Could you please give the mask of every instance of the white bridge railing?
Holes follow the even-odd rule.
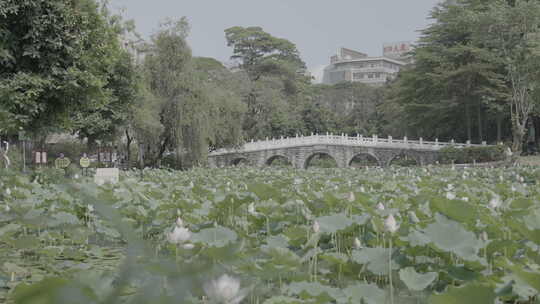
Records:
[[[455,143],[453,139],[451,142],[439,142],[437,138],[435,141],[424,141],[421,137],[417,140],[411,140],[406,137],[402,139],[394,139],[390,136],[386,138],[380,138],[376,135],[369,137],[365,137],[361,135],[353,137],[342,135],[337,135],[328,134],[324,135],[298,136],[294,137],[275,139],[268,139],[261,141],[253,141],[245,143],[242,147],[235,149],[219,149],[208,154],[212,156],[234,153],[238,153],[297,147],[315,145],[329,145],[375,147],[380,148],[408,149],[417,150],[427,150],[436,151],[444,147],[453,146],[458,148],[462,147],[479,146],[487,146],[486,142],[480,144],[472,144],[468,141],[467,143]]]

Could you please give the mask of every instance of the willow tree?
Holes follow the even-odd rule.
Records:
[[[152,38],[150,50],[147,54],[144,61],[144,79],[148,90],[141,98],[150,98],[159,108],[159,115],[161,127],[155,124],[153,130],[162,130],[157,145],[147,145],[146,149],[156,161],[160,161],[168,150],[176,155],[176,166],[180,168],[187,168],[205,164],[210,145],[214,148],[236,145],[241,137],[241,123],[244,110],[239,97],[225,85],[217,81],[207,81],[206,74],[201,72],[201,68],[192,57],[191,50],[186,40],[189,30],[189,26],[185,18],[176,21],[170,20],[162,24],[161,28]],[[153,112],[148,107],[146,112],[138,112],[138,116],[147,113],[151,118]],[[147,142],[154,142],[156,138],[150,138]]]

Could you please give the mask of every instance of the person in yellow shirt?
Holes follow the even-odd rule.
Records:
[[[89,175],[88,174],[88,168],[90,165],[90,159],[88,158],[86,153],[83,153],[82,158],[81,156],[80,161],[79,163],[82,169],[82,174],[85,176]]]

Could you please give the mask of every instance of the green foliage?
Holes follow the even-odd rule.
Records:
[[[488,162],[501,161],[506,159],[505,150],[507,146],[499,145],[497,146],[493,146],[479,147],[477,146],[461,148],[451,147],[445,147],[439,151],[439,162],[445,164],[455,163],[458,164],[463,164],[476,162],[480,163],[484,162]]]
[[[87,135],[110,130],[112,116],[120,114],[111,112],[117,102],[124,103],[129,102],[129,94],[124,93],[130,89],[131,83],[117,79],[123,73],[117,68],[121,59],[125,63],[129,62],[129,57],[120,49],[117,24],[95,0],[83,0],[69,1],[63,0],[41,1],[25,0],[21,1],[7,0],[0,4],[0,120],[9,134],[13,134],[20,126],[28,131],[42,135],[57,128],[80,130],[91,127],[99,129],[83,131]],[[129,72],[122,75],[129,77]]]
[[[64,178],[62,170],[41,172],[32,177],[1,170],[0,178],[0,300],[9,303],[163,303],[204,303],[208,282],[225,273],[239,279],[238,295],[247,294],[242,303],[387,303],[392,291],[395,303],[526,303],[539,294],[537,251],[540,211],[537,201],[540,194],[537,183],[538,169],[520,168],[455,170],[433,167],[423,168],[293,170],[284,168],[259,170],[249,168],[212,170],[198,169],[182,172],[150,170],[123,173],[118,185],[97,186],[84,177],[72,184]],[[167,235],[177,227],[177,216],[182,218],[181,227],[190,231],[183,244],[170,244]],[[385,230],[384,221],[392,213],[400,225],[394,234]],[[391,290],[388,281],[390,272],[395,282]],[[499,201],[498,207],[489,201],[496,197]],[[384,211],[376,207],[379,202],[385,205]],[[448,192],[455,193],[451,200]]]
[[[540,4],[536,1],[489,1],[462,0],[441,2],[432,12],[433,23],[423,31],[423,35],[413,53],[414,64],[401,71],[388,93],[384,106],[386,119],[394,137],[401,128],[402,135],[445,138],[455,138],[461,141],[474,140],[479,143],[486,140],[500,142],[504,138],[512,137],[512,149],[520,154],[526,130],[526,123],[533,113],[537,101],[535,88],[538,81],[538,37],[540,25]]]
[[[275,37],[264,31],[259,27],[241,27],[237,26],[225,30],[226,37],[228,46],[233,46],[233,56],[230,58],[240,60],[242,63],[241,67],[246,70],[252,80],[257,80],[263,75],[275,75],[280,77],[285,75],[292,76],[300,69],[305,69],[305,64],[300,58],[299,52],[294,44],[287,40]]]

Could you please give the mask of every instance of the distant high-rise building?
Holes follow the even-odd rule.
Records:
[[[389,80],[394,78],[401,68],[407,64],[407,54],[410,50],[411,46],[409,42],[399,42],[401,43],[387,44],[383,46],[383,57],[370,57],[366,54],[345,48],[339,48],[337,54],[331,57],[330,65],[325,68],[322,82],[325,84],[335,84],[341,82],[359,82],[372,85],[383,85]]]

